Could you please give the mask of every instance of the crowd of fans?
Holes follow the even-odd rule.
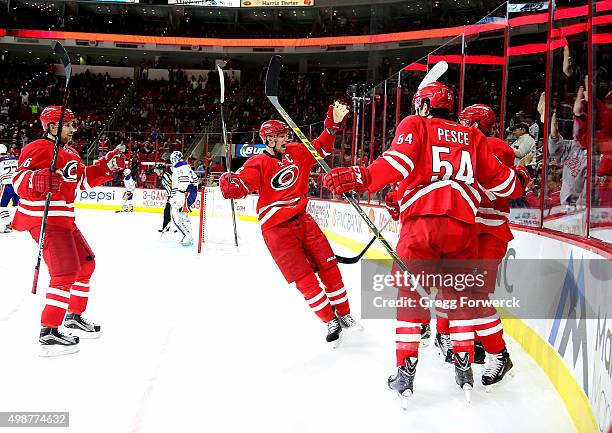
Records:
[[[23,65],[6,58],[0,65],[4,71],[0,79],[0,139],[17,153],[26,144],[42,135],[42,129],[38,120],[41,109],[49,105],[58,105],[61,100],[64,82],[63,77],[55,76],[55,65],[49,61],[46,66],[40,67]],[[70,107],[77,115],[77,131],[74,136],[74,147],[81,152],[97,137],[110,113],[127,90],[131,80],[127,79],[113,79],[107,74],[93,74],[88,71],[84,73],[75,75],[71,81]]]
[[[106,5],[95,7],[90,4],[66,8],[60,3],[40,4],[16,1],[11,3],[11,11],[0,11],[0,25],[10,29],[25,29],[132,34],[154,36],[172,36],[226,38],[230,35],[235,38],[277,38],[279,33],[288,38],[302,38],[357,35],[410,31],[473,24],[474,17],[486,15],[496,2],[486,1],[474,6],[481,8],[480,13],[474,14],[473,8],[469,10],[450,3],[444,8],[437,2],[425,3],[421,9],[403,10],[403,4],[374,6],[389,9],[382,9],[377,13],[372,13],[370,6],[360,8],[355,6],[319,8],[315,10],[272,8],[255,17],[238,9],[227,9],[211,8],[207,15],[201,7],[184,7],[180,12],[168,7],[157,7],[153,10],[145,5],[134,4],[114,5],[108,11]]]

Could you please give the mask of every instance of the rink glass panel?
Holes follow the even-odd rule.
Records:
[[[586,83],[588,79],[589,60],[588,27],[587,1],[572,2],[561,0],[554,4],[554,18],[552,22],[552,34],[549,41],[550,49],[550,78],[547,91],[548,95],[546,119],[548,128],[547,132],[544,167],[544,198],[543,227],[581,236],[586,236],[586,206],[589,195],[587,177],[589,153],[588,98]]]
[[[591,185],[589,229],[590,236],[608,242],[612,242],[612,237],[609,233],[612,222],[612,96],[610,68],[612,55],[612,9],[604,10],[603,2],[589,4],[592,13],[593,31],[591,37],[592,78],[589,78],[588,86],[592,86],[593,91],[588,94],[593,97],[588,107],[593,111],[591,126],[591,168],[590,179]]]
[[[475,103],[485,103],[493,107],[498,117],[495,134],[514,146],[518,146],[515,125],[525,123],[534,142],[526,156],[517,156],[516,163],[526,166],[533,177],[524,197],[511,201],[511,223],[538,228],[544,228],[567,234],[592,237],[610,242],[609,228],[612,221],[612,141],[612,88],[609,70],[611,57],[612,13],[606,2],[553,0],[542,3],[509,3],[501,5],[458,37],[440,40],[439,45],[424,53],[407,52],[403,62],[382,81],[368,86],[361,96],[375,100],[374,126],[368,131],[372,119],[367,119],[364,141],[366,149],[373,138],[375,157],[387,148],[395,131],[396,117],[403,118],[411,113],[411,102],[415,89],[426,72],[436,61],[447,60],[450,69],[440,80],[454,89],[456,100],[454,118],[462,108]],[[361,198],[373,204],[381,203],[383,192]],[[555,147],[549,141],[551,134],[566,141]],[[365,102],[365,117],[371,116],[372,103]]]

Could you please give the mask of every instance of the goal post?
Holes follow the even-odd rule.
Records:
[[[230,200],[223,198],[220,187],[216,186],[203,186],[200,193],[200,212],[198,236],[198,253],[203,253],[208,247],[217,246],[221,246],[224,250],[228,247],[235,248],[231,206]]]

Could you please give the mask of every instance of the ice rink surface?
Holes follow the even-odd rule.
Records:
[[[39,321],[48,277],[43,267],[37,296],[30,294],[36,244],[24,233],[0,235],[0,337],[3,343],[0,358],[0,411],[70,411],[70,427],[61,431],[90,433],[169,432],[254,432],[281,433],[374,432],[567,433],[575,431],[564,405],[541,369],[514,341],[506,337],[517,377],[488,395],[480,384],[481,368],[475,368],[476,388],[469,406],[454,381],[454,370],[443,366],[432,345],[422,351],[415,383],[415,393],[408,411],[401,411],[398,398],[386,387],[386,378],[394,372],[394,322],[390,320],[364,320],[365,332],[344,333],[340,348],[333,350],[324,341],[326,331],[295,288],[287,285],[267,252],[256,223],[239,223],[241,251],[212,251],[199,256],[194,248],[180,247],[173,238],[160,239],[161,214],[117,214],[107,211],[77,210],[77,222],[96,253],[97,264],[87,316],[102,325],[103,336],[98,340],[83,340],[78,354],[53,358],[38,358]],[[354,313],[359,317],[359,265],[345,265],[342,270]],[[18,428],[23,433],[40,429]],[[336,252],[348,252],[335,244]]]

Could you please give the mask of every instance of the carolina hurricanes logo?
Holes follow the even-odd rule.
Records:
[[[297,166],[292,164],[282,169],[273,176],[270,183],[272,188],[277,191],[284,190],[289,188],[297,181],[299,170]]]
[[[69,161],[64,167],[62,170],[63,175],[64,179],[68,182],[76,182],[77,180],[77,169],[78,165],[77,161],[72,160],[74,161]]]

